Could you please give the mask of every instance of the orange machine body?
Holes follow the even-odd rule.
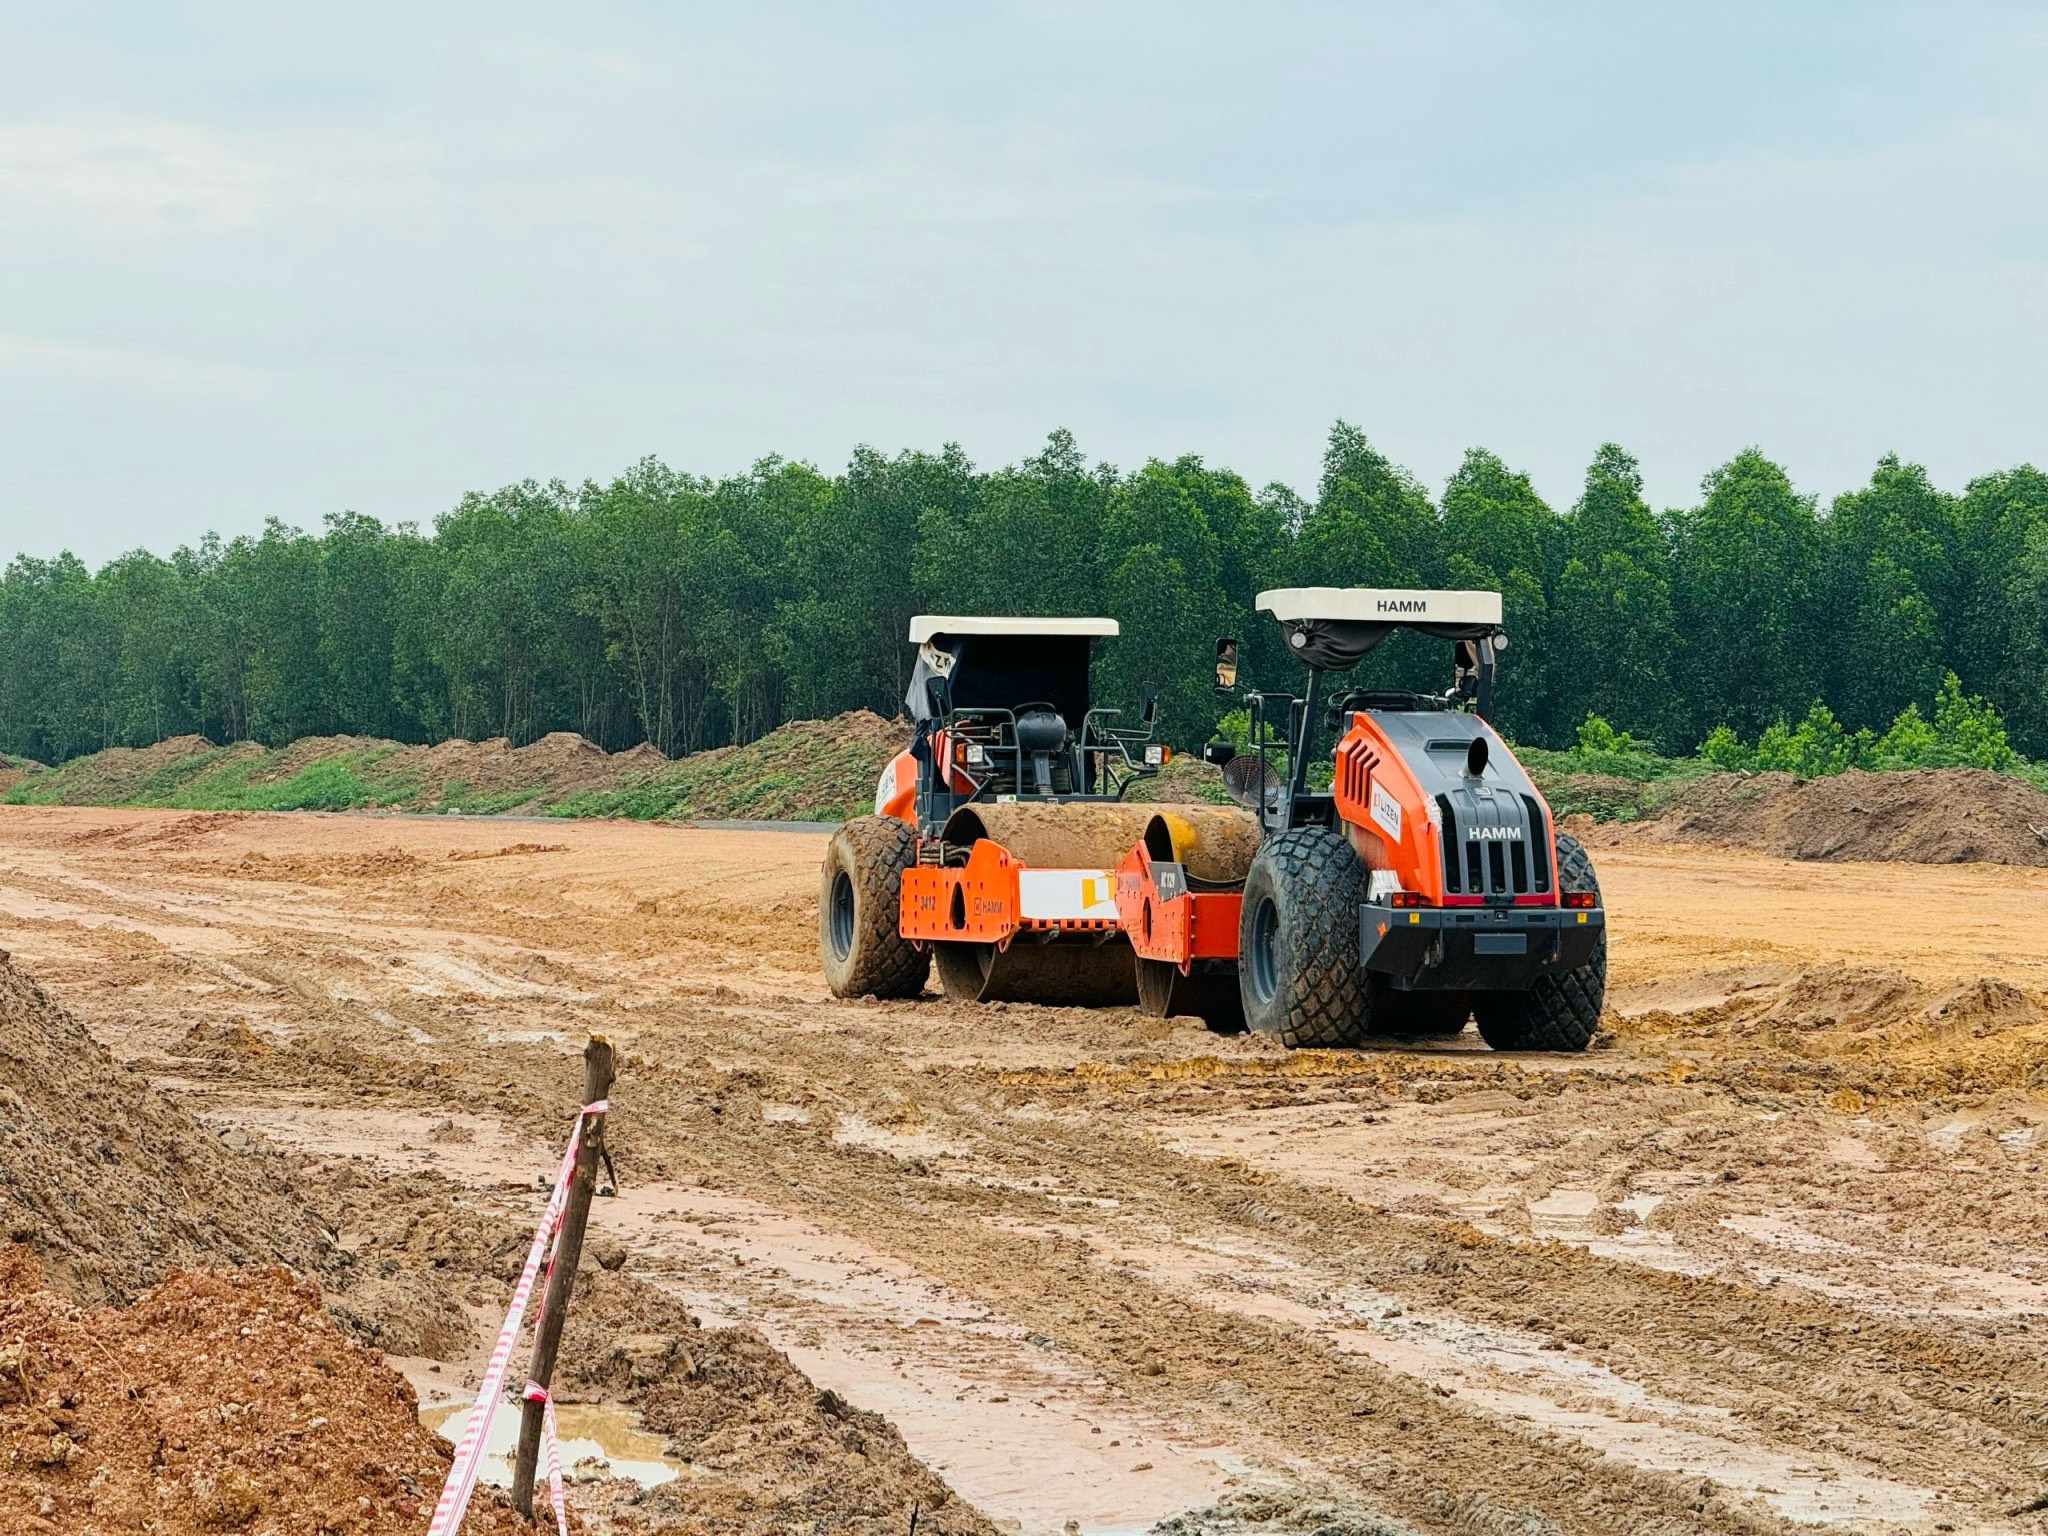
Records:
[[[920,862],[902,873],[900,888],[900,932],[911,940],[986,943],[1002,948],[1021,932],[1053,937],[1108,933],[1119,927],[1112,877],[1100,870],[1030,868],[999,844],[986,838],[975,841],[964,864],[952,867]]]
[[[879,781],[874,806],[874,813],[879,816],[894,818],[915,827],[917,823],[918,764],[914,755],[907,750],[896,755],[884,769]]]
[[[907,750],[896,755],[885,768],[879,780],[874,809],[876,815],[892,817],[916,827],[919,765],[915,755]],[[976,781],[961,757],[960,745],[952,733],[943,729],[932,733],[931,746],[934,770],[940,781],[956,794],[972,794],[977,786]]]
[[[1125,856],[1116,869],[1116,901],[1121,925],[1138,957],[1172,963],[1185,975],[1197,959],[1236,959],[1243,891],[1199,891],[1190,889],[1182,865],[1156,863],[1147,843],[1140,841]]]
[[[1413,767],[1372,713],[1354,712],[1335,749],[1332,793],[1346,835],[1369,870],[1389,872],[1402,890],[1414,893],[1431,906],[1482,905],[1488,898],[1478,894],[1447,890],[1443,820],[1436,797],[1425,788]],[[1529,799],[1541,809],[1532,833],[1545,844],[1539,868],[1556,868],[1554,830],[1548,808],[1533,794]],[[1516,893],[1512,905],[1558,905],[1555,882],[1546,880],[1541,889]],[[1513,765],[1517,777],[1527,779],[1508,747],[1490,727],[1481,726],[1490,753]]]

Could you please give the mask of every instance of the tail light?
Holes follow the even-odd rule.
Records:
[[[1171,749],[1161,744],[1154,744],[1146,746],[1144,756],[1147,766],[1161,766],[1171,760]]]
[[[1570,909],[1590,909],[1596,906],[1596,897],[1593,892],[1566,892],[1563,899],[1563,906]]]
[[[1427,903],[1420,893],[1404,890],[1396,890],[1388,893],[1386,899],[1389,906],[1396,909],[1410,909],[1424,907]]]

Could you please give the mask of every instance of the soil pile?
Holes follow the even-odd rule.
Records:
[[[758,819],[835,821],[871,811],[880,772],[910,742],[910,727],[861,709],[828,720],[790,722],[747,746],[715,749],[680,759],[646,783],[646,813],[678,819]],[[616,813],[644,814],[628,804]]]
[[[1233,803],[1223,788],[1221,770],[1193,754],[1178,754],[1162,767],[1158,774],[1138,781],[1125,796],[1128,801],[1140,803]]]
[[[586,1267],[580,1274],[561,1354],[581,1385],[636,1404],[644,1426],[669,1438],[672,1453],[689,1460],[692,1476],[648,1492],[638,1512],[665,1530],[672,1518],[688,1527],[751,1536],[777,1536],[786,1531],[830,1530],[864,1536],[899,1536],[914,1505],[917,1530],[939,1536],[995,1536],[996,1527],[910,1454],[898,1432],[881,1416],[852,1407],[830,1390],[822,1391],[751,1328],[702,1329],[678,1301],[643,1281]]]
[[[314,1165],[270,1151],[239,1129],[216,1136],[118,1062],[8,961],[0,960],[0,1244],[0,1343],[0,1531],[376,1533],[422,1528],[445,1469],[446,1448],[419,1424],[413,1392],[348,1337],[400,1352],[457,1358],[475,1342],[471,1316],[497,1316],[526,1246],[523,1226],[478,1213],[455,1186],[431,1172],[394,1177],[359,1159]],[[587,1389],[641,1403],[645,1422],[703,1471],[629,1520],[699,1530],[707,1507],[725,1511],[717,1529],[742,1533],[814,1528],[897,1533],[911,1504],[934,1536],[993,1536],[993,1528],[909,1453],[894,1428],[821,1392],[752,1329],[707,1332],[652,1285],[585,1265],[563,1361]],[[223,1056],[256,1073],[277,1048],[244,1026],[189,1034],[194,1060]],[[474,1514],[465,1531],[510,1529]],[[336,1233],[319,1213],[346,1213]]]
[[[1665,1037],[1708,1054],[1765,1054],[1775,1063],[1764,1075],[1748,1071],[1746,1081],[1781,1089],[1817,1087],[1849,1095],[1838,1107],[1852,1111],[1868,1100],[1915,1099],[1925,1102],[2048,1088],[2048,1000],[2002,978],[1984,975],[1956,985],[1937,986],[1890,968],[1829,964],[1790,971],[1743,968],[1719,977],[1725,995],[1715,1000],[1658,997],[1654,987],[1621,1004],[1625,1012],[1610,1014],[1605,1027],[1619,1039]],[[1710,987],[1716,977],[1688,978],[1681,991]]]
[[[1977,862],[2048,867],[2048,796],[2015,777],[1984,770],[1960,768],[1877,772],[1858,770],[1804,781],[1788,774],[1714,775],[1678,787],[1665,799],[1655,820],[1603,833],[1604,840],[1641,838],[1749,847],[1781,857],[1828,861],[1893,861],[1931,864]]]
[[[67,762],[11,787],[32,797],[37,803],[104,805],[160,802],[192,775],[221,770],[230,764],[263,757],[265,749],[252,742],[224,748],[196,734],[170,738],[144,748],[115,747]]]
[[[9,961],[0,957],[0,1240],[27,1244],[41,1257],[53,1285],[81,1300],[129,1299],[172,1266],[286,1263],[308,1272],[334,1268],[336,1249],[321,1221],[291,1192],[284,1160],[272,1154],[233,1151],[110,1054]]]
[[[0,787],[12,803],[165,806],[202,811],[389,809],[432,812],[506,812],[678,819],[838,819],[870,809],[879,772],[907,741],[907,728],[865,710],[828,720],[793,722],[746,746],[713,749],[673,761],[646,743],[612,754],[574,733],[555,732],[521,748],[501,737],[477,742],[453,740],[428,747],[354,736],[304,738],[276,750],[245,742],[224,748],[195,735],[174,738],[145,749],[113,748],[34,775],[15,774]]]
[[[350,1342],[329,1318],[313,1285],[275,1267],[227,1276],[175,1272],[130,1307],[86,1310],[35,1286],[34,1262],[19,1248],[0,1253],[0,1529],[43,1536],[113,1533],[348,1533],[352,1536],[418,1536],[431,1512],[449,1463],[448,1447],[420,1423],[412,1389],[371,1352]],[[464,1524],[465,1533],[511,1533],[531,1529],[481,1489]]]
[[[518,749],[501,737],[481,742],[448,741],[429,748],[405,747],[376,765],[380,773],[398,779],[415,775],[421,783],[420,808],[452,802],[464,796],[516,796],[526,792],[522,805],[550,801],[575,792],[611,788],[669,761],[656,750],[639,748],[612,755],[576,733],[556,732]]]

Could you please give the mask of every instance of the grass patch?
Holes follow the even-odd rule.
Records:
[[[353,763],[338,759],[325,759],[312,764],[286,779],[273,784],[251,786],[222,809],[274,811],[299,810],[337,811],[357,808],[369,804],[373,793]]]
[[[1637,749],[1626,750],[1580,747],[1562,751],[1517,745],[1514,752],[1558,818],[1584,813],[1599,821],[1636,821],[1655,817],[1680,787],[1716,770],[1698,758],[1671,759]]]
[[[160,798],[142,802],[180,809],[207,810],[228,808],[227,802],[237,800],[251,791],[250,778],[271,759],[268,751],[234,753],[228,762],[219,761],[229,752],[225,750],[200,766],[199,771],[186,775]]]

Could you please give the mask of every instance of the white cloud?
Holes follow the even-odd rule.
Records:
[[[22,383],[37,391],[67,385],[140,394],[185,397],[197,395],[249,399],[262,394],[266,378],[261,371],[239,365],[148,351],[29,337],[0,333],[0,386]]]
[[[0,221],[14,225],[47,216],[53,209],[85,214],[92,220],[144,233],[167,229],[232,230],[255,222],[270,180],[267,168],[238,151],[224,136],[173,121],[20,121],[0,124]]]

